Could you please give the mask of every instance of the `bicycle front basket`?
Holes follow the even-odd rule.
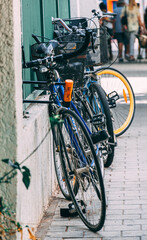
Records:
[[[74,87],[79,87],[83,85],[84,83],[84,64],[80,61],[76,61],[78,60],[71,62],[70,62],[66,64],[60,64],[60,66],[58,66],[58,71],[60,75],[60,77],[64,80],[68,79],[72,79],[74,82]]]

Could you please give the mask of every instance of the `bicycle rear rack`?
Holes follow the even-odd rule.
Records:
[[[35,89],[48,90],[50,89],[48,89],[48,85],[49,83],[46,81],[28,81],[24,80],[23,83],[24,84],[34,84],[45,85],[45,84],[47,85],[43,88],[39,87],[35,87]],[[53,101],[36,100],[24,99],[23,98],[23,103],[37,103],[46,104],[53,103]],[[53,82],[50,84],[56,85],[63,85],[64,87],[65,83],[59,83]]]

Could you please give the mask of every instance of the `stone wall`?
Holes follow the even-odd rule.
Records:
[[[14,45],[13,36],[13,2],[9,0],[1,0],[0,3],[0,61],[0,177],[7,171],[11,168],[5,164],[1,162],[2,159],[8,158],[12,160],[16,160],[17,133],[16,128],[16,116],[15,93],[14,70],[14,54],[13,49]],[[2,193],[4,203],[8,206],[12,205],[11,206],[11,210],[16,210],[16,177],[12,182],[12,184],[0,184],[0,197]]]

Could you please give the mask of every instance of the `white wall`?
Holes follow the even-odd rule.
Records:
[[[92,16],[91,11],[93,9],[98,9],[98,0],[70,0],[71,8],[71,17],[90,17]]]
[[[102,0],[70,0],[71,8],[71,17],[91,17],[91,10],[94,9],[98,9],[98,6],[101,1],[102,3]],[[140,10],[142,18],[143,20],[143,17],[144,11],[147,6],[147,0],[136,0],[136,2],[140,3]],[[126,2],[127,4],[129,0],[125,0]]]
[[[31,173],[31,181],[29,189],[27,190],[24,185],[22,181],[22,175],[19,173],[17,177],[17,197],[15,193],[16,200],[17,198],[16,215],[17,220],[23,227],[27,224],[30,228],[32,227],[36,228],[40,221],[43,215],[44,211],[48,205],[50,198],[54,192],[56,187],[56,183],[54,171],[52,148],[52,136],[51,132],[47,133],[50,127],[47,105],[42,105],[38,104],[31,105],[27,110],[29,113],[27,118],[23,118],[22,101],[22,78],[21,55],[21,25],[20,0],[13,0],[13,20],[14,28],[13,26],[14,48],[14,72],[15,78],[10,80],[15,83],[15,91],[10,91],[14,94],[15,92],[16,116],[17,144],[17,158],[16,160],[20,163],[36,149],[38,145],[39,146],[38,150],[33,153],[21,166],[25,166],[29,168]],[[25,229],[23,240],[28,239],[28,233]],[[20,233],[17,234],[17,239],[20,239]],[[43,142],[42,141],[47,134],[47,136]],[[49,98],[46,96],[47,100]]]
[[[22,177],[19,173],[18,184],[18,199],[17,210],[18,220],[23,226],[27,225],[31,228],[32,227],[36,228],[40,221],[43,215],[44,211],[47,207],[49,202],[50,197],[54,194],[56,186],[53,159],[53,155],[52,148],[53,144],[48,113],[48,108],[46,104],[32,104],[27,110],[28,114],[26,116],[23,120],[22,140],[21,141],[23,148],[22,147],[21,159],[26,159],[37,147],[37,150],[22,164],[29,168],[31,173],[31,181],[30,186],[27,190],[22,182]],[[26,229],[24,232],[24,240],[28,239],[28,233]],[[47,95],[44,99],[48,100]]]

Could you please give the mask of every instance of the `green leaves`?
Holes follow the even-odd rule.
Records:
[[[20,164],[18,162],[14,162],[14,163],[9,159],[2,159],[2,161],[10,166],[15,169],[19,169],[20,171]]]
[[[30,170],[25,166],[24,165],[21,169],[21,172],[23,176],[22,180],[24,184],[27,189],[29,188],[31,175]]]
[[[16,172],[12,172],[15,170],[19,170],[21,172],[22,176],[22,180],[26,188],[28,189],[30,185],[31,174],[29,169],[25,166],[21,167],[19,163],[18,162],[14,162],[9,159],[2,159],[2,163],[3,162],[9,165],[12,169],[12,170],[7,173],[5,173],[3,177],[0,178],[0,183],[11,183],[11,179],[15,178]]]

